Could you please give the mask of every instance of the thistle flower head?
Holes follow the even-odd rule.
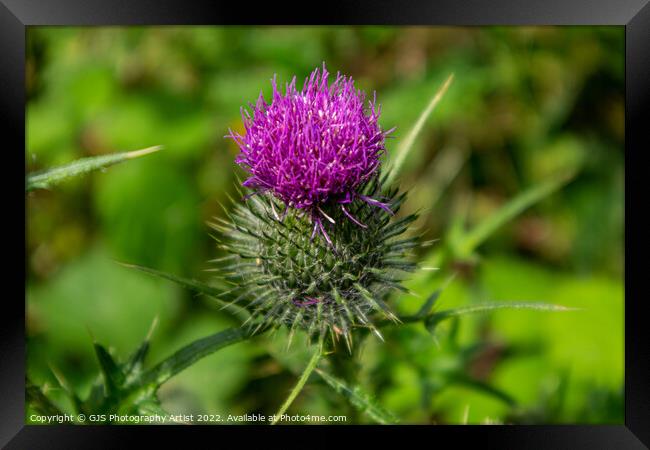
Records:
[[[302,90],[297,90],[295,77],[286,86],[284,95],[279,89],[274,78],[272,102],[267,104],[261,93],[256,104],[251,106],[252,112],[244,110],[242,116],[246,132],[243,136],[231,130],[228,136],[234,139],[241,151],[235,162],[249,171],[250,177],[242,184],[256,191],[269,191],[282,201],[285,206],[308,211],[314,218],[314,230],[318,225],[322,230],[321,218],[331,219],[321,213],[323,205],[332,203],[349,204],[358,196],[358,188],[380,169],[380,158],[385,150],[384,143],[387,132],[382,131],[378,123],[380,111],[374,98],[366,103],[365,93],[355,89],[353,78],[338,74],[332,83],[328,84],[329,74],[323,64],[323,70],[315,69],[305,81]]]
[[[242,111],[246,133],[242,135],[231,131],[229,135],[241,148],[236,163],[248,170],[250,176],[242,185],[260,195],[243,195],[245,202],[234,202],[227,219],[219,219],[212,225],[225,236],[219,246],[229,254],[218,260],[221,276],[234,287],[228,294],[233,302],[246,304],[259,326],[289,326],[291,333],[300,328],[312,337],[323,336],[329,331],[334,342],[342,337],[351,349],[353,329],[360,327],[379,333],[372,320],[378,315],[391,320],[397,320],[385,302],[392,289],[401,290],[402,276],[415,268],[410,255],[418,239],[403,236],[415,214],[393,221],[390,216],[398,211],[406,196],[380,182],[381,160],[387,133],[377,124],[380,112],[374,99],[366,103],[365,94],[355,89],[353,79],[338,74],[332,83],[328,84],[329,75],[324,65],[310,74],[301,90],[297,90],[295,77],[281,93],[274,79],[272,102],[268,104],[261,95],[251,111]]]

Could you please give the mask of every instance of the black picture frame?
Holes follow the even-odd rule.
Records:
[[[22,154],[24,166],[25,132],[25,47],[26,27],[35,25],[278,24],[547,25],[617,25],[625,27],[626,108],[625,173],[625,424],[596,426],[576,425],[554,426],[433,426],[401,427],[396,431],[427,440],[432,445],[440,445],[440,438],[462,444],[470,440],[485,448],[526,448],[617,449],[648,448],[650,441],[650,350],[643,306],[647,301],[643,295],[644,249],[642,238],[648,229],[643,206],[642,182],[644,166],[641,159],[650,149],[649,125],[650,95],[650,7],[647,0],[574,0],[570,2],[553,2],[546,0],[454,0],[391,2],[387,0],[332,2],[309,6],[305,3],[293,5],[285,4],[176,0],[0,0],[0,105],[3,157],[12,159],[2,165],[5,213],[3,242],[18,245],[26,230],[15,217],[21,210],[26,221],[24,191],[19,192],[21,173],[15,169]],[[53,448],[96,448],[126,446],[135,434],[151,433],[153,426],[130,427],[116,426],[33,426],[24,424],[25,354],[24,265],[19,267],[8,251],[4,255],[6,281],[16,286],[17,296],[4,289],[0,334],[0,445],[18,449]],[[173,434],[224,432],[224,427],[158,427],[153,432],[166,439]],[[395,427],[373,427],[370,434],[381,439]],[[244,437],[250,432],[248,427],[227,427]],[[286,442],[285,431],[276,431],[272,433]]]

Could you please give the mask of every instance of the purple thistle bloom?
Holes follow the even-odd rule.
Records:
[[[297,90],[295,77],[286,86],[284,96],[278,88],[274,76],[272,103],[268,104],[261,93],[255,105],[250,105],[253,115],[242,109],[242,116],[246,132],[244,136],[230,130],[229,137],[236,141],[241,151],[235,162],[248,170],[251,176],[242,184],[258,192],[270,191],[289,207],[306,210],[314,221],[314,234],[319,230],[330,244],[332,243],[323,226],[322,219],[335,223],[321,208],[326,204],[339,204],[347,217],[359,226],[366,227],[351,215],[344,206],[357,198],[392,213],[388,205],[360,194],[357,189],[377,172],[381,164],[380,158],[385,151],[384,138],[393,130],[382,131],[378,123],[380,111],[374,98],[365,109],[365,93],[355,89],[352,78],[337,74],[335,81],[328,86],[328,74],[324,64],[322,70],[315,69],[305,81],[302,90]]]

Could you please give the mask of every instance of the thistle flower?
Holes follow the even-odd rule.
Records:
[[[380,168],[380,158],[385,151],[384,138],[393,130],[383,131],[378,123],[380,112],[375,98],[365,107],[365,94],[355,89],[352,78],[338,74],[332,84],[328,85],[329,74],[324,64],[322,70],[315,69],[305,81],[302,90],[296,89],[296,78],[286,85],[285,94],[281,94],[274,77],[272,101],[269,105],[261,93],[255,105],[250,105],[254,115],[243,109],[242,116],[246,132],[243,136],[230,130],[230,136],[242,149],[235,162],[248,170],[251,176],[242,184],[258,192],[269,191],[282,201],[285,208],[294,208],[307,211],[313,222],[312,237],[317,230],[331,243],[322,221],[335,222],[325,211],[325,205],[336,204],[348,219],[362,227],[366,226],[349,212],[348,206],[358,198],[392,213],[387,204],[359,193],[358,188],[370,179]]]
[[[222,235],[218,245],[229,254],[217,260],[219,274],[234,287],[228,294],[232,303],[245,303],[260,327],[288,325],[291,337],[296,330],[303,329],[311,337],[322,337],[329,331],[334,342],[342,337],[351,349],[353,329],[359,327],[370,329],[381,337],[372,320],[379,314],[391,320],[398,320],[387,305],[388,294],[394,289],[406,290],[400,285],[402,274],[416,268],[410,257],[410,250],[417,245],[417,237],[401,237],[416,216],[412,214],[394,221],[391,216],[398,211],[407,195],[382,186],[380,158],[384,152],[384,140],[387,134],[378,125],[379,110],[374,100],[364,109],[364,95],[354,89],[353,80],[339,75],[328,87],[328,74],[324,66],[322,71],[316,70],[308,77],[302,90],[296,90],[294,77],[283,96],[273,81],[273,102],[268,105],[260,95],[252,115],[243,112],[246,134],[242,136],[231,131],[229,136],[239,144],[241,151],[235,162],[248,169],[251,176],[242,185],[251,191],[226,211],[227,219],[217,218],[213,225]],[[330,223],[329,234],[324,230],[323,219]]]

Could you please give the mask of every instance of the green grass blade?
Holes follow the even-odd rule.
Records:
[[[517,406],[516,400],[509,394],[502,390],[488,384],[482,381],[473,379],[464,374],[458,374],[452,377],[452,382],[456,384],[468,387],[475,390],[486,394],[503,402],[510,407],[513,408]]]
[[[569,182],[573,177],[573,173],[558,177],[536,185],[526,190],[509,201],[498,210],[463,236],[457,250],[460,257],[468,256],[492,234],[499,228],[514,218],[529,207],[547,197]]]
[[[416,139],[422,130],[428,118],[436,107],[448,89],[455,75],[451,74],[445,81],[440,89],[436,93],[407,135],[398,147],[396,153],[393,163],[383,183],[384,186],[389,186],[394,182],[395,178],[399,173]]]
[[[224,347],[240,342],[253,336],[252,327],[239,327],[226,330],[195,341],[180,349],[171,356],[143,374],[139,383],[142,386],[154,385],[159,386],[175,375],[204,357],[209,355]],[[264,327],[260,331],[267,331]]]
[[[123,263],[119,263],[123,266],[141,271],[176,283],[188,289],[211,297],[224,306],[224,309],[230,310],[233,314],[243,321],[249,318],[250,314],[245,308],[228,302],[220,298],[225,292],[224,291],[197,280],[180,277],[169,273],[138,265]]]
[[[285,401],[275,415],[274,420],[272,420],[271,425],[275,425],[293,402],[304,386],[307,380],[316,367],[322,355],[322,342],[321,342],[308,363],[296,384]]]
[[[163,146],[155,146],[147,148],[128,152],[117,153],[93,157],[83,158],[66,165],[27,175],[26,178],[26,191],[31,191],[35,189],[46,189],[66,179],[111,166],[125,161],[143,156],[159,151]]]
[[[381,407],[375,402],[359,387],[351,388],[341,380],[320,369],[316,369],[316,373],[335,391],[346,398],[350,403],[362,413],[366,415],[379,424],[396,424],[398,420],[396,416]]]

